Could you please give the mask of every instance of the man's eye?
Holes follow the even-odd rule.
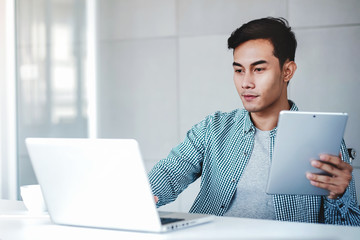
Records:
[[[243,69],[235,69],[235,72],[240,73],[244,72],[241,70]]]
[[[255,68],[255,72],[260,72],[266,70],[263,68]]]

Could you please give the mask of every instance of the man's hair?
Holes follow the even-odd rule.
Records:
[[[279,59],[281,69],[286,60],[294,61],[297,44],[296,38],[294,33],[292,32],[287,20],[283,18],[278,18],[268,17],[251,21],[243,25],[239,28],[234,31],[228,39],[228,49],[234,49],[244,42],[251,40],[261,39],[265,39],[269,40],[272,44],[274,48],[273,55]]]

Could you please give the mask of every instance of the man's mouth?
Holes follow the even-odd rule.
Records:
[[[258,95],[250,94],[242,94],[243,98],[247,101],[250,101],[258,97]]]

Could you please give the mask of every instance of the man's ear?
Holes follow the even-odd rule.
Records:
[[[285,82],[289,82],[293,76],[297,68],[297,66],[295,62],[294,61],[290,61],[288,60],[284,63],[283,68],[283,72],[284,80]]]

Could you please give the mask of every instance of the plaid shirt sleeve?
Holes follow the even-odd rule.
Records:
[[[326,223],[344,225],[355,225],[360,226],[360,210],[356,198],[356,193],[355,188],[354,179],[352,179],[348,187],[342,197],[334,200],[324,197],[324,222]],[[348,152],[344,140],[341,146],[341,154],[344,162],[350,163]]]
[[[184,141],[174,148],[171,151],[167,158],[160,160],[152,169],[148,174],[152,189],[154,195],[159,198],[157,205],[158,207],[174,201],[181,192],[190,184],[196,180],[201,174],[204,149],[204,143],[206,127],[210,117],[209,117],[193,127],[188,132]]]

